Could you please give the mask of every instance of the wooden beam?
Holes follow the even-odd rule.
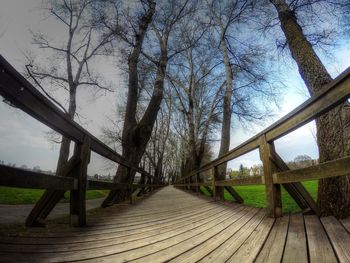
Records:
[[[318,214],[318,210],[316,202],[313,199],[310,194],[300,182],[295,182],[291,183],[283,183],[282,185],[285,189],[298,205],[304,212],[308,212],[307,209],[311,209],[314,213]],[[277,171],[286,171],[290,170],[288,166],[283,160],[277,153],[273,148],[273,150],[270,156],[270,160],[276,165],[277,169]]]
[[[251,176],[253,177],[239,178],[230,179],[228,180],[216,181],[216,185],[219,186],[234,186],[253,185],[259,185],[264,184],[264,180],[263,176]]]
[[[279,184],[273,184],[273,180],[272,175],[277,169],[275,165],[271,162],[270,155],[274,148],[273,144],[267,142],[264,134],[260,139],[260,154],[261,160],[263,164],[264,174],[266,193],[268,204],[268,212],[270,216],[275,217],[282,217],[282,209],[281,188]]]
[[[204,186],[204,187],[209,193],[213,198],[214,196],[214,194],[212,189],[208,186]],[[211,183],[211,185],[212,185],[212,184]]]
[[[226,186],[224,187],[229,194],[239,203],[244,203],[244,200],[243,199],[238,193],[232,186]]]
[[[25,223],[27,227],[38,226],[42,226],[44,225],[42,221],[47,217],[55,206],[64,195],[67,190],[55,190],[47,189],[41,197],[37,202],[26,219],[26,223]],[[77,156],[72,156],[62,170],[60,176],[65,177],[72,177],[72,172],[74,167],[80,163],[79,157],[78,159]]]
[[[350,90],[350,68],[348,68],[330,83],[326,85],[315,95],[310,98],[298,107],[282,118],[268,127],[258,134],[249,139],[233,149],[223,156],[212,161],[193,171],[192,171],[191,175],[195,173],[202,172],[210,169],[214,166],[217,166],[240,156],[258,148],[259,146],[259,138],[264,135],[265,135],[268,142],[275,140],[291,132],[300,127],[347,100],[349,98]]]
[[[219,167],[215,166],[213,167],[212,168],[212,195],[215,201],[221,198],[218,195],[218,193],[216,183],[216,179],[218,178],[219,174],[218,168]]]
[[[0,165],[0,185],[5,186],[11,187],[28,188],[37,189],[68,190],[74,190],[77,186],[77,182],[72,178],[50,175],[38,172],[30,171],[22,169],[7,166],[3,165]]]
[[[273,178],[274,183],[288,183],[304,181],[311,180],[327,178],[333,177],[350,175],[350,156],[327,162],[312,166],[304,168],[286,171],[274,173]]]
[[[87,173],[88,165],[90,161],[90,139],[87,135],[84,139],[82,144],[76,144],[75,151],[74,155],[80,157],[80,163],[72,171],[74,179],[75,177],[78,181],[78,189],[70,191],[70,222],[72,226],[77,226],[81,227],[86,225],[86,193],[87,177]]]
[[[12,104],[59,133],[78,143],[82,143],[86,135],[90,138],[90,146],[93,151],[104,157],[127,167],[134,167],[119,154],[106,145],[75,122],[70,120],[60,109],[40,92],[18,72],[0,55],[0,95]],[[138,172],[147,174],[147,176],[152,176],[142,169],[137,167],[133,168]]]
[[[108,182],[93,180],[88,180],[87,185],[87,189],[92,190],[115,190],[124,189],[128,189],[129,184],[127,183],[116,183]]]

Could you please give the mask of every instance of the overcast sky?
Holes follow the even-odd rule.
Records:
[[[4,103],[0,101],[0,159],[7,163],[16,163],[18,167],[24,164],[30,167],[38,165],[45,170],[55,170],[58,153],[58,146],[54,147],[45,138],[46,127],[24,113],[10,107]],[[40,31],[58,39],[62,36],[63,31],[56,21],[46,15],[43,11],[38,9],[42,0],[0,0],[1,5],[0,14],[0,54],[6,58],[18,71],[22,71],[25,63],[23,52],[28,51],[39,52],[31,44],[32,37],[30,31]],[[101,129],[107,122],[107,116],[113,116],[118,100],[125,98],[125,86],[119,73],[112,61],[104,60],[98,67],[109,81],[113,82],[116,92],[95,98],[90,92],[80,91],[77,109],[84,118],[84,127],[99,138],[101,134]],[[306,89],[293,62],[282,58],[278,65],[281,76],[286,82],[287,87],[282,96],[280,110],[275,117],[267,122],[266,126],[292,110],[307,99]],[[312,122],[276,142],[276,147],[281,156],[287,161],[300,154],[307,154],[313,158],[318,158],[318,153],[314,137],[315,128]],[[349,66],[350,51],[349,46],[344,43],[334,48],[333,59],[321,57],[327,68],[334,77],[344,70]],[[232,130],[231,148],[239,144],[264,128],[260,126],[247,130],[237,124]],[[257,150],[229,163],[230,167],[237,168],[241,162],[246,167],[260,162]],[[93,155],[89,169],[89,174],[100,173],[104,174],[115,171],[104,169],[105,164],[100,157]],[[213,149],[216,155],[219,142]]]

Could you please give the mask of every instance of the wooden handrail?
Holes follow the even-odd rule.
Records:
[[[317,206],[310,194],[300,182],[306,180],[310,180],[340,176],[350,175],[350,157],[340,159],[301,169],[290,170],[288,166],[277,153],[274,146],[274,140],[280,138],[334,108],[349,99],[350,91],[350,67],[329,84],[324,86],[319,92],[288,114],[248,140],[231,150],[226,154],[210,162],[191,172],[186,176],[179,178],[173,185],[190,189],[193,185],[198,193],[199,186],[212,187],[212,193],[214,200],[221,198],[223,187],[239,202],[244,201],[232,187],[238,185],[252,185],[265,184],[266,194],[269,214],[274,217],[278,217],[282,216],[282,207],[281,184],[302,210],[311,211],[318,215],[319,213]],[[259,149],[261,159],[263,163],[264,171],[264,175],[260,176],[243,178],[237,178],[229,180],[217,181],[216,177],[219,166],[256,149]],[[197,179],[200,173],[211,169],[213,176],[211,182],[199,182]],[[192,176],[196,177],[195,183],[185,184],[185,180],[190,182]]]
[[[33,117],[59,133],[76,142],[82,143],[85,136],[90,137],[90,146],[91,150],[102,156],[119,164],[132,169],[149,177],[153,177],[149,173],[142,169],[131,164],[119,154],[98,139],[78,124],[67,117],[66,114],[41,93],[19,73],[0,55],[0,95],[2,96],[13,105],[19,108]]]
[[[317,94],[307,100],[291,112],[268,127],[256,135],[231,150],[221,157],[217,158],[210,162],[193,171],[188,175],[185,178],[193,176],[198,173],[200,173],[239,157],[260,147],[259,138],[265,134],[267,142],[271,142],[293,131],[319,116],[344,102],[349,98],[350,92],[350,67],[349,67],[329,84],[324,86]]]

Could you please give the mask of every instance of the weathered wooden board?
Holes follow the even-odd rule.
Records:
[[[290,221],[285,249],[283,256],[282,262],[289,263],[308,263],[307,246],[306,236],[305,232],[303,215],[299,214],[292,214],[290,217]]]
[[[314,215],[306,215],[304,217],[307,236],[309,257],[311,263],[336,263],[337,259],[334,252],[331,244],[326,234],[318,217]]]
[[[0,165],[0,186],[16,187],[25,188],[44,189],[67,190],[72,190],[77,187],[77,183],[73,178],[69,178],[60,176],[55,176],[42,173],[38,172],[30,171],[3,165]]]
[[[304,181],[319,179],[334,177],[341,176],[350,175],[350,157],[346,157],[339,159],[304,168],[275,173],[273,176],[273,180],[275,184],[279,184]]]
[[[334,249],[338,258],[340,262],[350,262],[350,235],[343,226],[336,218],[332,217],[325,217],[320,219],[325,229]]]

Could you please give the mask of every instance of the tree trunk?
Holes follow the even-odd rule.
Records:
[[[292,56],[298,66],[299,72],[305,83],[311,96],[317,93],[324,85],[329,83],[333,80],[313,49],[312,46],[305,36],[302,29],[298,23],[296,15],[289,7],[284,0],[270,0],[277,10],[282,29],[285,35]],[[344,157],[350,154],[349,134],[350,124],[350,111],[348,105],[344,104],[323,115],[316,120],[317,132],[317,139],[320,157],[320,163]],[[318,195],[318,205],[321,216],[326,216],[333,215],[339,218],[344,218],[350,215],[350,176],[344,176],[342,177],[325,179],[319,180]]]
[[[146,147],[148,141],[150,137],[154,122],[150,124],[149,120],[144,121],[144,117],[137,125],[136,118],[136,114],[138,98],[138,64],[140,56],[145,35],[149,26],[152,21],[156,6],[153,1],[149,0],[147,12],[140,18],[138,30],[135,34],[135,43],[129,57],[128,62],[129,71],[128,94],[127,102],[122,135],[122,155],[132,166],[138,166]],[[127,192],[126,190],[112,190],[101,205],[103,207],[109,206],[115,203],[126,200]],[[128,168],[119,165],[114,180],[115,183],[128,183],[133,181],[135,174],[134,170],[128,173]],[[152,102],[153,94],[151,100],[146,112],[148,112]],[[154,91],[157,90],[155,86]]]
[[[232,111],[231,110],[231,103],[233,92],[233,81],[232,70],[228,54],[228,49],[224,37],[222,37],[221,43],[221,47],[223,54],[225,68],[226,78],[226,86],[223,101],[223,116],[221,134],[221,140],[219,154],[219,158],[225,154],[229,151],[230,142],[231,120]],[[227,163],[226,163],[219,166],[218,174],[218,178],[215,180],[225,180],[226,173],[227,167]],[[216,197],[224,201],[224,187],[217,187]]]
[[[132,126],[129,122],[124,124],[122,145],[123,151],[123,157],[130,162],[133,166],[138,166],[145,151],[148,142],[151,136],[153,127],[163,98],[164,81],[167,62],[167,58],[166,54],[160,59],[163,60],[159,63],[157,75],[152,96],[149,104],[144,115],[138,124]],[[127,191],[111,191],[101,206],[104,207],[126,200]],[[126,172],[127,170],[125,167],[119,166],[114,181],[116,183],[128,183],[134,180],[135,172],[131,172],[130,175]],[[126,118],[124,122],[127,122]]]
[[[61,174],[62,169],[66,164],[68,161],[70,149],[70,143],[71,143],[70,139],[69,139],[62,135],[62,139],[60,147],[59,156],[56,168],[56,175],[60,176]],[[74,84],[75,83],[70,83],[69,103],[68,112],[68,118],[73,121],[76,111],[76,88]]]

